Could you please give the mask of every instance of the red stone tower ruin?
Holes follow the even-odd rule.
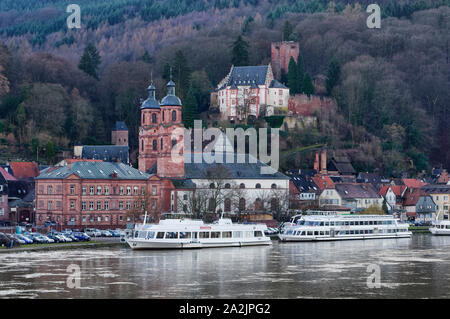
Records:
[[[299,43],[291,41],[285,41],[281,42],[275,42],[271,44],[271,62],[273,73],[275,78],[279,80],[281,79],[281,70],[283,70],[287,75],[289,62],[291,57],[293,57],[296,63],[299,53]]]

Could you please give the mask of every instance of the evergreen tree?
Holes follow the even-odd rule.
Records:
[[[282,84],[287,85],[287,75],[284,69],[281,69],[281,71],[280,80]]]
[[[85,48],[83,55],[80,60],[78,67],[86,73],[98,80],[99,79],[98,74],[98,68],[101,62],[101,58],[95,46],[91,43]]]
[[[289,41],[291,35],[293,31],[293,27],[292,26],[289,22],[290,21],[286,20],[283,29],[283,40],[285,41]]]
[[[309,73],[306,72],[304,76],[303,83],[303,92],[309,96],[314,94],[315,93],[315,89],[310,76]]]
[[[244,66],[249,65],[249,43],[243,39],[241,35],[239,35],[237,39],[233,44],[232,49],[232,61],[231,61],[234,66]]]
[[[388,215],[389,211],[387,205],[387,203],[385,199],[384,198],[382,206],[382,209],[386,215],[387,213]]]
[[[177,94],[183,101],[185,98],[189,87],[191,72],[188,62],[184,54],[181,50],[178,50],[175,55],[173,74],[174,81],[176,82],[177,88]]]
[[[293,57],[291,57],[289,63],[288,67],[287,82],[287,86],[289,87],[291,95],[298,93],[298,81],[297,66]]]
[[[339,80],[340,76],[340,65],[338,61],[333,59],[330,63],[328,69],[327,77],[326,81],[326,85],[327,95],[331,95],[332,90],[337,84]]]
[[[187,97],[183,106],[183,122],[185,127],[188,128],[193,128],[194,126],[194,120],[199,118],[198,113],[198,105],[195,93],[195,88],[191,85],[187,94]]]
[[[170,77],[170,70],[171,66],[170,64],[166,62],[163,67],[162,73],[162,77],[165,81],[169,81]]]
[[[153,62],[153,58],[152,58],[147,50],[145,50],[145,51],[141,58],[142,61],[150,64],[151,63]]]
[[[53,143],[49,141],[50,142],[47,142],[46,148],[45,150],[46,158],[48,162],[52,162],[52,158],[53,159],[55,155],[55,151]]]

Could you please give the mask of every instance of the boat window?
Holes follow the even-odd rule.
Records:
[[[139,237],[140,238],[144,238],[142,239],[146,238],[147,232],[145,231],[140,231],[139,234],[138,238]]]
[[[164,238],[164,234],[166,233],[162,232],[158,232],[156,238],[159,239],[163,239]]]
[[[307,233],[309,236],[313,235],[313,232],[312,231],[308,231]]]
[[[349,222],[347,221],[345,221],[345,226],[348,226],[349,224]]]
[[[155,236],[155,232],[151,231],[150,231],[148,232],[147,233],[147,239],[153,239]]]
[[[134,233],[134,237],[137,238],[138,238],[139,232],[140,231],[135,231]]]
[[[354,221],[350,221],[350,225],[353,225],[351,226],[355,225]]]
[[[253,237],[253,232],[251,231],[246,231],[245,233],[245,237]],[[288,230],[286,234],[292,234],[292,230]]]
[[[210,238],[210,233],[208,232],[199,232],[199,238]]]
[[[288,230],[286,233],[286,235],[292,235],[293,233],[293,231],[292,230]],[[245,236],[248,237],[252,237],[250,236]]]
[[[178,232],[166,232],[166,234],[165,238],[168,239],[176,239],[178,236]]]
[[[306,235],[305,234],[305,231],[303,231],[299,234],[302,236]]]
[[[261,231],[254,231],[254,237],[262,237],[263,236]]]
[[[329,222],[325,222],[325,226],[329,226]]]
[[[191,232],[180,232],[180,239],[186,239],[191,238]]]
[[[222,232],[222,238],[231,238],[232,236],[232,232],[230,231],[225,231],[227,232]]]
[[[323,236],[324,235],[324,231],[320,231],[320,235]]]
[[[318,231],[314,231],[314,235],[317,236],[319,235],[319,232]]]
[[[242,232],[240,231],[233,231],[233,237],[236,238],[241,238],[242,236]]]
[[[220,232],[211,232],[211,238],[220,238]]]
[[[325,235],[329,236],[330,232],[328,230],[327,232],[326,230]]]
[[[320,225],[318,226],[324,226],[324,222],[320,222]]]

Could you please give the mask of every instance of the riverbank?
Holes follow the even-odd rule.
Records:
[[[410,231],[414,233],[430,233],[429,228],[431,226],[411,226],[407,229]]]
[[[95,248],[117,246],[124,245],[119,238],[115,238],[111,239],[107,238],[100,238],[86,242],[62,243],[41,244],[20,245],[20,247],[12,248],[0,247],[0,253],[8,253],[30,251],[43,251],[58,250],[67,249],[90,248]]]

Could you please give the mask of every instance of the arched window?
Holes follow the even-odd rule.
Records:
[[[164,120],[165,116],[164,118],[165,112],[166,111],[162,111],[162,121],[164,121]]]
[[[245,188],[245,184],[243,183],[241,183],[240,186],[241,189],[244,189]]]
[[[174,148],[177,143],[176,139],[172,139],[172,150]]]
[[[172,120],[174,123],[177,119],[176,111],[172,111]]]
[[[151,117],[152,115],[152,123],[156,123],[156,114],[154,113],[152,113]]]
[[[239,203],[239,210],[241,211],[245,210],[246,206],[246,202],[244,198],[240,198]]]
[[[271,201],[271,210],[273,211],[277,211],[278,209],[278,199],[274,198],[272,198]]]
[[[259,198],[258,197],[255,201],[255,210],[262,210],[264,207],[262,200]]]
[[[157,141],[155,138],[152,142],[152,146],[153,150],[157,150]]]
[[[215,188],[215,184],[213,183],[211,183],[209,187],[211,188],[209,189],[214,189]]]
[[[226,198],[224,204],[224,211],[226,212],[230,212],[231,210],[231,200],[230,198]]]
[[[231,187],[232,186],[228,183],[226,183],[225,186],[226,189],[230,189]]]
[[[277,187],[277,185],[275,183],[271,185],[271,187],[272,189],[276,189]]]
[[[142,117],[142,123],[145,124],[145,115],[143,112]]]
[[[259,183],[258,182],[255,186],[255,188],[260,189],[261,188],[261,184]]]
[[[162,151],[163,149],[163,139],[161,136],[160,143],[160,147]]]
[[[141,140],[141,150],[144,151],[144,140]]]

